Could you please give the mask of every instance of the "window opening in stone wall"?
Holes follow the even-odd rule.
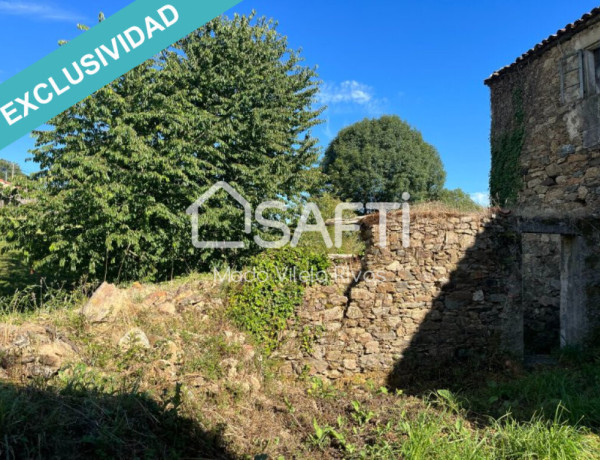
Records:
[[[584,77],[582,82],[583,84],[583,96],[588,97],[600,94],[600,47],[596,45],[595,46],[581,51],[582,54],[581,65]]]
[[[587,49],[579,50],[574,53],[565,56],[561,59],[559,67],[560,79],[560,99],[563,104],[572,103],[578,101],[600,94],[600,46],[595,46]]]
[[[596,93],[600,93],[600,48],[596,48],[593,52],[593,62],[594,70],[593,74]]]

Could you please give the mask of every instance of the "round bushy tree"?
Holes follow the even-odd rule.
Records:
[[[445,174],[439,154],[433,146],[424,141],[421,133],[396,116],[384,116],[378,119],[366,119],[342,130],[327,148],[322,164],[323,170],[334,193],[344,200],[350,200],[363,203],[370,202],[399,202],[404,192],[409,192],[415,201],[436,199],[444,184]]]

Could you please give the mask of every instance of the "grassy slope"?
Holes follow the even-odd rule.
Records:
[[[20,381],[17,375],[0,383],[0,454],[1,458],[252,458],[263,453],[273,458],[489,459],[508,458],[571,459],[600,458],[600,442],[596,433],[600,425],[600,397],[597,393],[600,366],[592,360],[534,373],[523,373],[513,380],[502,376],[477,379],[483,384],[458,391],[439,390],[419,397],[386,390],[371,382],[339,388],[331,387],[318,380],[282,381],[276,374],[277,363],[249,351],[255,350],[226,319],[224,304],[214,301],[224,295],[219,288],[195,279],[148,289],[175,290],[188,282],[204,292],[207,305],[165,318],[148,312],[122,318],[126,325],[141,327],[151,339],[153,348],[121,352],[110,337],[110,330],[97,329],[82,321],[76,306],[61,307],[49,301],[44,310],[26,315],[11,312],[1,320],[15,325],[26,321],[51,326],[65,335],[80,351],[79,356],[53,379]],[[177,358],[172,360],[170,342],[177,343]],[[56,304],[65,302],[64,297],[54,296]]]

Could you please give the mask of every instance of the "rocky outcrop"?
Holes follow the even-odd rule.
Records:
[[[141,360],[157,381],[173,382],[188,379],[182,373],[188,363],[198,357],[191,354],[207,352],[194,348],[220,335],[226,349],[235,352],[235,357],[221,359],[223,371],[234,380],[244,380],[246,375],[236,373],[239,368],[251,363],[254,357],[254,348],[248,344],[243,333],[227,329],[219,330],[226,324],[221,320],[212,323],[208,315],[224,307],[223,300],[214,292],[221,288],[215,283],[194,281],[172,285],[143,285],[138,282],[124,289],[104,282],[79,310],[54,312],[62,319],[58,321],[41,312],[32,318],[32,322],[20,325],[0,324],[0,378],[17,379],[40,377],[51,378],[59,372],[83,364],[87,367],[97,365],[97,356],[102,356],[100,361],[106,364],[108,359],[120,363],[123,372],[128,372],[128,362],[139,364],[136,360]],[[190,332],[190,328],[203,333]],[[59,329],[51,324],[60,324]]]
[[[137,327],[130,330],[119,340],[118,345],[121,350],[126,351],[136,347],[147,349],[151,348],[150,342],[147,336],[144,331]]]

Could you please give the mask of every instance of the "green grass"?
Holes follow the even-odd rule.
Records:
[[[572,425],[581,425],[593,429],[600,429],[600,367],[598,363],[589,362],[576,365],[562,366],[529,373],[516,380],[488,380],[484,387],[464,394],[465,399],[473,412],[487,414],[494,417],[499,417],[508,412],[517,420],[528,420],[537,415],[551,419],[560,407],[564,407],[561,417]]]
[[[518,421],[508,414],[496,420],[491,418],[481,425],[473,422],[471,413],[460,406],[459,399],[448,391],[442,390],[420,401],[412,401],[403,396],[396,396],[383,407],[380,400],[376,399],[363,405],[355,401],[346,408],[345,415],[340,415],[332,425],[314,419],[313,432],[309,438],[310,447],[319,455],[353,459],[373,458],[380,459],[433,459],[454,460],[475,459],[479,460],[510,459],[592,459],[600,457],[600,441],[586,428],[571,424],[564,417],[564,409],[559,408],[551,420],[538,415],[525,422]]]
[[[65,289],[67,283],[54,281],[43,273],[33,273],[24,262],[22,255],[15,251],[4,251],[6,243],[0,240],[0,321],[5,321],[13,319],[19,322],[30,316],[59,309],[69,308],[85,299],[91,286],[79,285],[73,289]]]
[[[0,451],[2,458],[253,458],[258,450],[241,457],[236,457],[224,447],[221,426],[207,423],[203,413],[191,414],[181,410],[184,395],[178,386],[160,395],[142,393],[134,382],[127,383],[80,365],[54,379],[51,385],[41,384],[22,387],[6,383],[0,385]],[[286,399],[286,404],[295,421],[296,436],[304,439],[303,444],[294,454],[299,458],[392,459],[494,460],[499,459],[594,459],[600,457],[600,444],[597,437],[584,427],[570,424],[564,417],[566,411],[560,407],[550,420],[539,415],[524,423],[508,415],[481,425],[473,422],[469,411],[461,407],[460,399],[448,391],[439,391],[424,399],[380,393],[354,400],[342,393],[332,397],[320,394],[310,397],[315,407],[312,414],[298,411]],[[328,405],[341,409],[336,417]],[[244,398],[236,402],[246,408],[248,401]],[[310,417],[310,425],[299,421]]]
[[[520,459],[524,458],[547,459],[596,459],[600,454],[600,446],[597,437],[591,435],[589,431],[581,427],[570,425],[567,421],[563,421],[563,411],[559,408],[553,421],[547,421],[543,416],[535,417],[531,421],[522,423],[508,416],[492,424],[493,433],[490,435],[493,457],[489,456],[486,458]]]
[[[225,371],[221,365],[222,360],[240,355],[241,345],[234,343],[227,343],[222,336],[214,336],[201,339],[196,339],[194,343],[189,346],[195,348],[194,353],[187,356],[183,365],[183,372],[190,374],[202,372],[205,377],[210,380],[216,380],[224,377]]]
[[[133,348],[125,353],[85,323],[76,311],[86,296],[85,289],[71,291],[39,285],[26,288],[0,301],[0,321],[15,323],[28,321],[57,326],[80,350],[80,357],[57,376],[45,381],[14,382],[0,381],[0,459],[37,458],[266,458],[296,458],[487,460],[508,459],[589,460],[600,458],[600,364],[595,353],[584,355],[572,353],[568,361],[563,355],[559,366],[513,375],[475,375],[471,380],[456,378],[451,390],[440,390],[415,397],[373,385],[340,389],[319,380],[281,382],[278,376],[267,378],[277,363],[259,357],[244,363],[242,344],[224,339],[224,330],[239,333],[228,321],[223,307],[206,310],[210,317],[203,321],[194,311],[168,319],[144,313],[131,320],[150,335],[162,338],[155,343],[180,339],[182,361],[172,367],[177,376],[171,381],[164,380],[165,373],[153,373],[154,365],[167,357],[159,345],[147,351]],[[257,395],[241,388],[250,375],[260,375],[262,389]],[[239,378],[231,377],[221,363],[228,358],[234,358],[240,367]],[[161,288],[177,289],[180,284],[206,279],[202,274],[165,284]],[[259,434],[246,434],[260,426]]]
[[[36,284],[23,287],[14,291],[9,295],[0,296],[0,322],[6,322],[10,320],[17,322],[21,322],[25,319],[58,310],[64,310],[80,304],[86,299],[89,294],[89,286],[82,286],[76,289],[65,289],[64,286],[56,285],[48,285],[43,279]]]

